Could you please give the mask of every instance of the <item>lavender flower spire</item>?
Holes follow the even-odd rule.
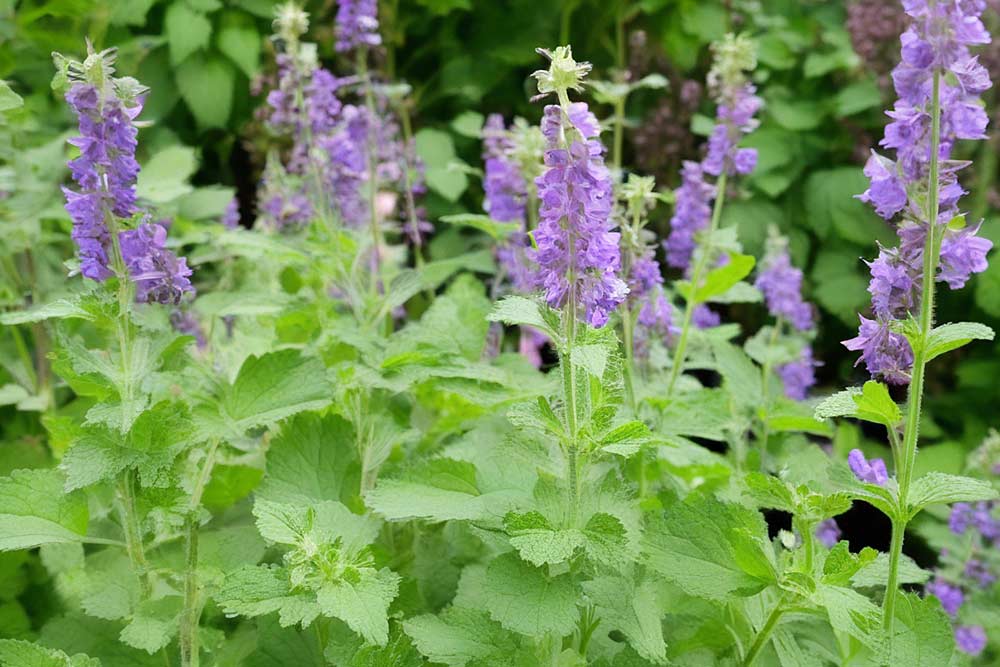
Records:
[[[356,49],[377,46],[381,44],[381,38],[378,31],[379,27],[377,16],[377,0],[338,0],[338,9],[336,17],[336,50],[343,53]]]
[[[137,215],[135,184],[140,168],[135,158],[137,130],[133,122],[141,110],[143,97],[148,90],[133,78],[114,78],[114,49],[95,54],[88,43],[89,56],[82,64],[57,57],[72,82],[65,98],[77,114],[81,136],[69,141],[80,150],[80,156],[69,162],[71,173],[80,190],[62,188],[67,200],[66,209],[74,222],[72,236],[77,243],[83,276],[102,282],[116,273],[123,280],[129,277],[136,287],[135,297],[139,302],[179,303],[182,295],[193,290],[186,261],[165,248],[166,228],[158,224],[142,223],[137,228],[120,231],[121,223]]]
[[[721,41],[713,44],[714,62],[708,76],[708,82],[717,103],[717,120],[710,139],[706,156],[701,163],[685,162],[682,172],[682,184],[675,192],[675,210],[671,222],[671,231],[665,244],[668,264],[685,272],[693,286],[700,287],[707,271],[718,258],[718,252],[713,246],[713,236],[718,228],[729,176],[750,173],[756,165],[757,155],[755,150],[738,148],[738,142],[758,125],[754,116],[763,104],[746,73],[756,67],[756,50],[752,41],[744,36],[728,35]],[[685,363],[689,332],[692,325],[712,325],[718,316],[705,305],[690,298],[686,304],[684,316],[667,387],[667,395],[672,394]],[[709,184],[706,176],[716,176],[715,185]],[[698,235],[705,241],[698,245]]]
[[[590,69],[589,63],[578,63],[573,59],[570,47],[559,47],[552,52],[541,51],[551,62],[550,69],[535,72],[541,94],[557,93],[559,104],[545,107],[542,130],[548,144],[544,159],[546,170],[536,181],[541,204],[539,225],[535,232],[537,250],[535,254],[546,299],[552,307],[568,306],[571,314],[582,311],[586,321],[596,327],[604,326],[612,312],[625,298],[629,289],[618,276],[620,265],[619,234],[612,231],[613,186],[611,176],[604,163],[604,148],[599,139],[599,124],[584,102],[570,103],[568,89],[579,90],[582,79]]]
[[[986,70],[968,48],[991,40],[980,18],[984,2],[934,2],[930,0],[908,0],[902,4],[911,23],[902,35],[901,61],[891,74],[898,97],[880,145],[895,151],[896,161],[873,152],[864,169],[871,185],[860,197],[888,221],[898,218],[899,248],[881,250],[878,257],[870,263],[873,320],[862,319],[858,337],[844,342],[849,350],[860,351],[869,373],[894,384],[908,384],[914,359],[908,341],[891,327],[893,322],[921,315],[924,289],[933,291],[933,286],[925,285],[925,274],[953,289],[962,288],[972,274],[986,270],[991,241],[976,236],[980,225],[968,225],[957,207],[963,192],[955,174],[966,164],[949,160],[954,144],[961,139],[973,140],[986,139],[987,116],[977,97],[992,85]],[[936,256],[924,258],[926,248],[932,248]]]

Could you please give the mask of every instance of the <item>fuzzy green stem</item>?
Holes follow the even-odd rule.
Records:
[[[762,436],[760,442],[760,453],[762,468],[767,455],[770,430],[769,422],[770,404],[770,378],[773,368],[773,350],[783,326],[783,318],[779,316],[776,320],[768,340],[767,355],[762,370],[762,403],[765,412],[762,427]]]
[[[745,658],[743,663],[744,667],[751,667],[759,654],[767,644],[770,639],[774,629],[785,611],[784,606],[784,600],[782,597],[778,602],[767,618],[761,629],[758,633]]]
[[[713,243],[713,238],[720,222],[726,191],[727,176],[724,172],[718,177],[712,216],[709,227],[706,233],[704,245],[700,248],[700,252],[696,261],[690,284],[690,291],[686,301],[682,328],[675,353],[666,392],[668,398],[672,395],[677,381],[682,371],[686,359],[687,345],[691,327],[694,308],[698,305],[695,295],[702,281],[709,262]]]
[[[119,484],[119,493],[121,505],[121,516],[127,551],[134,571],[140,582],[142,599],[147,599],[151,592],[151,586],[148,563],[146,559],[136,506],[136,501],[134,491],[134,472],[130,470],[125,472]]]
[[[940,71],[934,71],[931,105],[931,158],[928,183],[927,231],[923,256],[921,300],[920,304],[918,337],[914,346],[914,359],[908,398],[903,447],[899,461],[902,465],[897,472],[899,487],[897,516],[893,522],[889,572],[883,608],[883,625],[891,635],[894,618],[895,595],[898,584],[898,571],[906,526],[909,520],[908,497],[917,452],[926,362],[926,344],[933,326],[934,315],[935,275],[938,261],[939,243],[938,223],[939,209],[939,155],[940,133]]]

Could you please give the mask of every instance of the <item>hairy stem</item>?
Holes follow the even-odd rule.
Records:
[[[686,301],[682,328],[675,353],[666,392],[667,397],[672,396],[677,381],[682,371],[686,360],[687,344],[691,328],[694,308],[698,305],[694,297],[707,269],[712,249],[714,235],[720,222],[726,190],[727,176],[724,170],[717,181],[713,211],[709,227],[706,232],[704,245],[700,249],[690,281],[690,292]]]
[[[148,598],[151,592],[151,586],[148,563],[146,559],[141,530],[137,513],[134,489],[134,473],[131,469],[124,473],[119,485],[119,493],[121,505],[121,516],[127,551],[134,571],[140,583],[142,595],[142,600]]]
[[[762,426],[762,434],[760,442],[760,454],[762,468],[767,455],[770,426],[769,427],[770,396],[770,378],[773,368],[773,350],[783,325],[783,318],[778,317],[769,336],[767,348],[767,355],[762,370],[762,403],[765,413]]]
[[[894,617],[895,594],[898,586],[898,571],[906,526],[908,522],[908,495],[917,453],[926,361],[926,344],[933,326],[934,315],[935,275],[938,261],[939,243],[938,236],[939,192],[940,96],[940,72],[936,70],[933,79],[931,106],[931,157],[928,190],[927,232],[923,254],[922,285],[919,319],[918,339],[915,346],[913,367],[908,397],[903,447],[899,460],[901,467],[897,472],[899,491],[897,516],[893,521],[889,574],[883,608],[883,625],[891,634]]]

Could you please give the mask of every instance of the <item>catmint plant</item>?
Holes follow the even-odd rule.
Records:
[[[665,242],[668,266],[684,270],[689,280],[684,295],[686,304],[666,392],[672,394],[685,363],[688,341],[692,325],[713,325],[718,322],[705,303],[709,296],[705,290],[713,282],[708,271],[720,258],[714,238],[718,229],[729,178],[753,172],[757,159],[756,149],[739,147],[740,140],[757,126],[755,116],[763,103],[745,74],[756,67],[755,45],[748,37],[731,35],[713,45],[714,61],[708,76],[708,85],[717,104],[716,123],[709,139],[706,156],[700,163],[685,162],[682,172],[682,184],[675,192],[675,210],[671,222],[671,232]],[[736,282],[752,269],[752,257],[748,267],[742,258],[731,265],[729,272],[736,274]],[[715,177],[714,185],[708,182],[709,177]],[[723,254],[721,260],[728,261]]]
[[[889,568],[883,605],[883,625],[891,632],[895,620],[904,533],[911,519],[930,503],[993,497],[992,489],[965,479],[933,474],[914,480],[926,366],[931,360],[974,339],[993,338],[993,331],[976,323],[934,325],[935,287],[941,281],[953,289],[961,288],[973,274],[984,270],[991,242],[978,236],[979,224],[967,222],[960,210],[960,199],[965,193],[956,175],[967,164],[951,158],[958,141],[984,139],[988,118],[977,97],[991,85],[988,75],[969,48],[991,40],[980,18],[984,3],[917,1],[903,3],[909,23],[901,38],[901,58],[892,75],[898,98],[880,145],[895,152],[895,161],[874,151],[864,168],[871,185],[859,198],[871,204],[882,218],[894,221],[900,244],[895,248],[884,248],[869,265],[871,272],[872,318],[861,317],[860,335],[844,343],[848,349],[858,351],[871,376],[891,384],[909,385],[904,418],[884,385],[873,380],[859,393],[847,392],[840,408],[829,409],[842,399],[831,399],[817,411],[821,414],[846,414],[885,425],[890,437],[895,477],[889,478],[881,461],[867,461],[860,451],[851,452],[849,463],[863,486],[885,498],[876,505],[892,519]]]

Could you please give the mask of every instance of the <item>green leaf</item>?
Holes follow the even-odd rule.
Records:
[[[441,458],[413,471],[406,479],[380,479],[376,487],[365,496],[366,505],[379,514],[390,520],[422,519],[434,521],[485,519],[505,510],[497,506],[495,497],[489,494],[481,496],[477,485],[475,468],[471,463]]]
[[[439,220],[448,224],[476,229],[487,234],[495,241],[503,241],[512,234],[519,231],[521,227],[520,223],[502,222],[493,219],[486,215],[480,214],[461,213],[443,216]]]
[[[856,588],[885,588],[889,574],[889,554],[883,553],[877,553],[870,557],[866,556],[858,571],[850,576],[850,584]],[[922,568],[908,556],[903,554],[898,565],[898,584],[923,584],[932,576],[931,572]],[[839,544],[847,545],[846,541]],[[858,555],[864,556],[865,551]]]
[[[704,283],[694,291],[694,302],[698,304],[703,303],[728,291],[744,278],[750,274],[756,262],[755,258],[749,255],[730,253],[728,263],[709,272],[705,278]],[[690,283],[684,283],[682,289],[682,294],[687,298],[691,290]]]
[[[857,407],[856,417],[863,420],[881,424],[891,429],[896,427],[902,418],[899,408],[889,395],[888,389],[884,384],[874,381],[868,381],[863,386],[861,394],[853,397]]]
[[[23,106],[23,99],[17,93],[16,94],[6,82],[0,80],[0,112],[8,111]]]
[[[145,601],[139,608],[128,624],[123,628],[120,637],[121,641],[135,648],[144,650],[151,655],[166,647],[177,633],[179,616],[184,599],[178,595]]]
[[[81,654],[75,655],[71,657],[58,650],[44,647],[27,641],[10,639],[0,639],[0,666],[5,667],[101,667],[101,661]]]
[[[86,498],[80,493],[65,493],[65,477],[57,469],[16,470],[8,477],[0,478],[0,551],[31,548],[45,544],[79,542],[84,541],[87,529],[89,514]]]
[[[237,65],[248,78],[255,76],[259,68],[259,64],[261,48],[261,37],[252,21],[243,13],[232,11],[227,11],[222,16],[216,38],[216,44],[219,50]]]
[[[425,178],[429,188],[451,202],[457,201],[468,185],[467,175],[459,170],[450,168],[451,163],[457,160],[453,141],[451,135],[444,131],[430,128],[424,128],[417,132],[414,138],[417,153],[425,164]]]
[[[295,350],[287,349],[247,358],[241,367],[233,384],[225,391],[221,407],[228,424],[240,435],[248,429],[274,423],[302,411],[318,409],[328,404],[332,398],[333,390],[327,379],[325,366],[316,357],[308,357]]]
[[[600,344],[586,344],[574,346],[571,351],[571,363],[576,366],[584,370],[597,379],[603,378],[611,351],[607,346]]]
[[[890,639],[891,655],[891,665],[951,665],[956,652],[951,621],[942,609],[938,600],[932,596],[922,598],[915,595],[897,592],[893,633]]]
[[[890,429],[896,429],[902,418],[898,405],[893,401],[885,385],[876,381],[867,381],[861,390],[853,388],[836,393],[823,400],[815,409],[814,415],[816,419],[826,419],[836,417],[851,417],[883,425]]]
[[[940,355],[961,347],[974,340],[986,340],[990,341],[994,339],[994,331],[988,326],[973,322],[962,322],[960,323],[948,323],[934,327],[927,340],[925,355],[928,362]]]
[[[198,164],[195,149],[179,145],[173,145],[155,154],[143,167],[139,174],[136,189],[137,196],[155,203],[166,203],[190,193],[193,189],[187,182],[197,169]]]
[[[516,639],[497,622],[492,620],[486,612],[455,607],[450,607],[437,616],[427,614],[405,620],[402,624],[404,632],[411,637],[418,650],[431,661],[453,667],[462,667],[470,663],[478,665],[503,664],[517,649]]]
[[[567,635],[574,630],[579,614],[576,604],[578,596],[570,574],[548,577],[545,572],[522,561],[514,553],[506,553],[495,558],[487,568],[484,584],[487,601],[487,610],[492,618],[508,629],[533,637],[540,638],[550,633],[559,636]]]
[[[50,303],[21,311],[16,311],[0,314],[0,324],[11,325],[35,323],[55,318],[60,319],[67,319],[71,318],[93,320],[93,314],[81,307],[76,300],[66,299],[60,299]]]
[[[491,322],[502,322],[509,325],[527,325],[536,328],[553,340],[558,340],[559,337],[549,321],[544,318],[540,306],[535,300],[520,296],[509,296],[496,303],[492,312],[486,317]]]
[[[666,579],[673,582],[690,595],[720,600],[754,595],[773,582],[773,572],[761,576],[760,563],[769,561],[766,525],[758,511],[741,506],[722,503],[710,497],[695,497],[686,501],[676,503],[648,528],[643,537],[642,550],[646,564]]]
[[[504,519],[504,527],[510,537],[510,542],[518,551],[523,559],[537,566],[561,563],[571,559],[576,549],[583,545],[584,538],[580,531],[569,529],[556,530],[546,518],[536,511],[524,513],[509,512]]]
[[[454,131],[460,135],[474,139],[480,139],[485,118],[481,113],[474,111],[464,111],[451,121],[451,126]]]
[[[250,617],[262,616],[277,612],[281,626],[286,627],[297,624],[307,627],[322,612],[313,595],[303,592],[293,592],[286,570],[275,566],[256,565],[243,567],[228,574],[214,597],[218,604],[227,614],[240,615]]]
[[[274,438],[267,453],[266,474],[256,496],[270,501],[289,503],[307,503],[326,500],[341,500],[346,484],[357,480],[348,477],[348,471],[358,467],[357,458],[354,454],[355,435],[351,424],[338,415],[330,414],[322,417],[313,413],[304,413],[297,416],[282,427],[280,434]],[[359,470],[353,470],[353,476],[358,477]]]
[[[400,577],[386,568],[376,571],[367,568],[361,570],[356,580],[344,579],[326,582],[317,593],[317,602],[326,615],[339,618],[367,641],[380,645],[385,645],[388,639],[388,608],[398,591]]]
[[[884,635],[882,631],[882,610],[863,595],[849,588],[819,584],[812,596],[812,600],[820,606],[825,608],[831,624],[834,629],[854,637],[878,653],[884,650]]]
[[[867,110],[880,107],[882,103],[882,94],[876,83],[871,79],[865,79],[842,88],[833,98],[834,112],[839,119],[848,116]]]
[[[583,589],[596,607],[602,622],[624,634],[634,649],[644,658],[658,664],[666,664],[666,648],[662,628],[663,612],[659,603],[656,587],[650,582],[636,583],[625,578],[605,576],[583,583]]]
[[[66,489],[70,491],[116,478],[122,471],[131,468],[138,471],[142,486],[165,486],[169,480],[168,473],[178,455],[196,442],[193,422],[184,408],[165,400],[139,416],[124,436],[116,430],[100,426],[89,426],[67,452],[61,464],[67,478]]]
[[[211,22],[202,13],[195,11],[183,0],[174,0],[167,9],[164,16],[164,30],[170,49],[171,63],[175,67],[196,51],[206,48],[209,44],[212,29]]]
[[[928,505],[990,500],[998,497],[998,494],[990,482],[973,478],[936,472],[930,472],[914,481],[911,487],[909,498],[911,517]]]
[[[866,246],[870,244],[874,233],[879,240],[888,241],[891,233],[869,206],[854,196],[868,188],[868,181],[859,167],[838,167],[833,169],[813,171],[805,183],[805,199],[806,213],[811,219],[811,225],[823,240],[834,236]],[[852,264],[844,264],[843,260],[833,269],[841,276],[857,274],[848,270]],[[854,260],[854,267],[860,267],[860,262]],[[856,326],[857,321],[855,312],[852,323]],[[815,279],[814,284],[821,285],[821,280]],[[820,272],[818,261],[814,271]],[[844,260],[851,261],[851,256],[844,256]]]
[[[207,55],[195,54],[184,61],[177,69],[176,74],[177,84],[181,95],[194,116],[200,129],[224,128],[230,116],[235,88],[235,72],[233,66],[227,61],[215,55]]]
[[[601,450],[627,457],[637,453],[642,446],[656,441],[647,424],[640,421],[630,421],[616,427],[601,437],[598,446]]]

